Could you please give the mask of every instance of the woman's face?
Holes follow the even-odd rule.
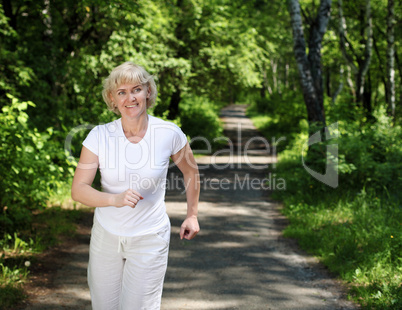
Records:
[[[147,98],[149,98],[150,93],[150,89],[145,85],[140,84],[126,83],[118,86],[115,90],[111,92],[110,97],[115,106],[117,107],[123,117],[128,118],[137,118],[146,112],[147,104]]]

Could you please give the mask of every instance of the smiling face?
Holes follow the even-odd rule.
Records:
[[[122,117],[127,118],[137,118],[146,113],[147,105],[147,99],[150,95],[150,89],[145,85],[133,83],[125,83],[120,85],[114,90],[110,94],[110,99],[117,108],[122,116]]]
[[[110,74],[103,82],[102,96],[109,110],[112,111],[118,115],[121,115],[119,104],[123,98],[120,96],[129,95],[133,91],[133,87],[138,86],[145,87],[147,95],[146,104],[146,108],[150,107],[155,103],[157,95],[157,88],[153,76],[148,73],[144,68],[131,62],[126,62],[114,68]],[[126,92],[118,95],[117,92],[119,90]],[[127,102],[131,98],[124,98]],[[131,105],[137,105],[136,103]]]

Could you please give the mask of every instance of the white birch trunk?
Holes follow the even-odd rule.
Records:
[[[395,54],[394,39],[395,41],[394,35],[395,17],[394,0],[388,0],[388,5],[387,28],[387,88],[388,108],[391,115],[395,118]]]
[[[291,19],[291,24],[293,32],[294,50],[295,56],[300,77],[303,95],[307,110],[309,124],[319,123],[325,128],[325,116],[323,102],[323,86],[321,66],[321,54],[322,40],[327,28],[330,14],[331,0],[321,0],[317,15],[314,22],[310,28],[309,55],[306,54],[306,46],[304,34],[300,6],[299,1],[295,0],[288,0],[288,8]]]

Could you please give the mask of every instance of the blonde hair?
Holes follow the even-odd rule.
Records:
[[[103,84],[103,88],[102,95],[104,100],[107,105],[109,110],[112,111],[118,115],[120,115],[118,108],[113,103],[110,97],[111,92],[117,89],[121,85],[127,83],[146,85],[150,90],[150,94],[148,99],[147,97],[147,108],[151,107],[155,103],[157,95],[157,88],[153,76],[148,73],[143,67],[135,64],[131,62],[126,62],[114,68],[108,77],[104,80]]]

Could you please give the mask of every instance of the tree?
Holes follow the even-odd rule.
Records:
[[[261,78],[262,82],[260,94],[261,98],[265,98],[273,95],[282,95],[284,91],[288,91],[293,78],[297,74],[291,65],[293,61],[292,35],[283,30],[288,27],[290,21],[285,2],[279,1],[256,0],[247,2],[249,6],[248,10],[249,14],[246,19],[257,31],[263,39],[258,41],[259,46],[264,49],[266,56],[260,59],[259,65],[261,73]],[[270,99],[268,97],[265,103],[268,103]]]
[[[366,78],[370,65],[372,56],[373,44],[373,30],[371,8],[371,0],[366,0],[364,10],[362,9],[358,10],[358,14],[360,27],[360,40],[359,45],[364,47],[363,51],[359,52],[348,39],[346,33],[346,22],[343,13],[343,0],[338,0],[339,12],[339,20],[340,24],[339,31],[340,48],[344,57],[351,68],[355,76],[356,90],[356,97],[355,99],[356,103],[362,103],[366,110],[369,116],[371,116],[372,107],[371,104],[371,91],[366,88],[372,85],[366,84]]]
[[[395,8],[394,0],[388,0],[388,5],[387,28],[387,76],[386,91],[388,103],[388,109],[390,114],[395,118],[395,70],[394,66],[395,60],[395,46],[394,48],[395,42],[394,34],[395,18],[395,11],[394,6]]]
[[[288,8],[291,19],[291,23],[293,32],[294,48],[294,52],[300,77],[302,90],[307,111],[309,125],[311,130],[316,124],[323,129],[326,125],[323,101],[323,85],[321,63],[321,50],[323,37],[326,31],[330,14],[331,4],[331,0],[321,0],[315,19],[308,19],[309,30],[308,55],[306,53],[306,45],[304,35],[301,10],[300,5],[298,0],[288,0]]]
[[[260,73],[261,61],[266,58],[266,52],[261,45],[262,37],[255,28],[251,21],[253,17],[248,3],[243,1],[213,0],[178,0],[172,8],[172,12],[176,18],[174,22],[175,26],[174,35],[175,39],[172,43],[172,47],[176,52],[175,58],[187,62],[190,68],[189,72],[170,71],[163,74],[172,76],[171,83],[172,89],[169,101],[169,118],[178,115],[179,105],[183,97],[190,93],[197,96],[203,96],[218,102],[234,102],[239,91],[234,93],[234,89],[248,89],[252,87],[260,87],[262,81]]]

